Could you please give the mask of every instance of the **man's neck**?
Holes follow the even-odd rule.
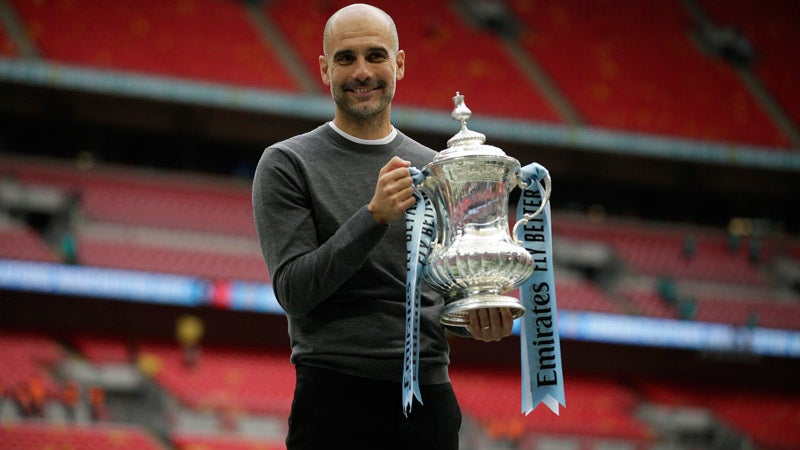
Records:
[[[342,116],[337,114],[334,118],[333,122],[338,129],[352,136],[366,140],[376,140],[381,139],[387,136],[391,133],[393,128],[390,121],[388,113],[384,118],[367,119],[361,120],[349,118],[343,120]]]

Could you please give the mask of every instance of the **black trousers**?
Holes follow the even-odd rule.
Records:
[[[286,443],[288,450],[312,450],[339,448],[351,450],[361,449],[380,450],[458,450],[458,435],[461,424],[461,412],[451,385],[445,384],[420,386],[424,405],[415,400],[412,410],[407,417],[403,414],[401,383],[375,381],[318,368],[298,365],[296,371],[297,378]]]

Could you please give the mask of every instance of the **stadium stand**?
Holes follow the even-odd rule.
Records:
[[[259,35],[248,19],[245,9],[238,3],[229,1],[197,0],[164,3],[156,0],[138,2],[134,15],[125,1],[111,1],[98,4],[89,0],[42,2],[18,0],[12,2],[44,57],[55,62],[82,65],[103,69],[129,71],[293,92],[298,91],[299,87],[282,64],[274,64],[276,53]]]
[[[634,392],[614,381],[569,377],[565,380],[566,394],[574,408],[569,407],[562,410],[559,416],[552,415],[549,411],[536,410],[526,417],[519,415],[519,374],[515,372],[504,372],[495,368],[465,367],[456,366],[450,371],[455,390],[463,409],[496,437],[518,438],[527,432],[574,435],[586,435],[621,439],[632,442],[649,441],[654,433],[634,416],[634,412],[637,402]]]
[[[86,450],[162,450],[166,449],[156,439],[147,434],[145,430],[133,426],[117,425],[93,425],[71,426],[67,427],[59,425],[34,423],[23,423],[7,424],[0,424],[0,440],[6,448],[18,450],[35,450],[51,448],[70,448]]]
[[[753,436],[756,445],[760,448],[794,448],[800,439],[800,429],[796,428],[800,417],[800,399],[791,394],[787,397],[757,390],[735,392],[725,388],[704,386],[693,384],[681,384],[640,380],[637,388],[648,401],[656,402],[662,405],[675,408],[689,406],[711,408],[719,418],[732,426],[740,428]]]
[[[772,123],[729,66],[704,54],[691,40],[690,31],[694,25],[678,1],[667,0],[651,2],[597,0],[589,2],[565,1],[556,3],[508,2],[526,26],[521,42],[539,62],[590,125],[639,133],[648,133],[736,143],[745,143],[787,148],[789,142]]]
[[[44,242],[41,236],[28,226],[14,221],[8,221],[0,220],[0,255],[5,258],[35,261],[54,262],[59,262],[58,256],[54,250]]]
[[[55,187],[67,191],[79,191],[81,206],[87,219],[104,222],[230,234],[254,235],[255,229],[253,222],[249,186],[206,178],[192,178],[151,176],[122,168],[105,167],[101,170],[82,170],[72,165],[49,161],[29,162],[17,160],[13,162],[0,162],[0,169],[13,172],[23,184]]]
[[[223,249],[211,249],[203,248],[203,241],[192,247],[179,247],[154,240],[149,242],[137,240],[98,238],[90,232],[79,232],[78,243],[81,264],[93,266],[190,275],[210,279],[235,279],[264,282],[269,278],[256,241],[252,241],[251,251],[244,254],[227,251]],[[204,239],[212,242],[224,240],[224,236],[206,235]],[[139,233],[143,239],[147,238],[148,232]]]
[[[7,32],[2,25],[0,26],[0,56],[11,57],[17,56],[17,52],[16,47]]]
[[[180,346],[173,342],[142,341],[137,346],[138,356],[154,361],[154,379],[166,390],[176,397],[184,406],[202,410],[228,410],[267,414],[288,414],[294,389],[294,372],[288,362],[288,353],[253,349],[244,349],[216,346],[204,346],[196,364],[188,364]],[[131,362],[131,343],[118,338],[86,335],[78,335],[71,338],[80,352],[95,364]]]
[[[194,434],[176,434],[170,438],[178,450],[194,450],[203,449],[226,450],[281,450],[286,448],[284,442],[267,442],[262,439],[245,438],[233,436],[202,436]]]
[[[768,87],[774,97],[791,117],[795,123],[800,123],[800,92],[793,74],[800,73],[800,66],[790,43],[800,42],[800,30],[796,27],[797,19],[796,5],[791,0],[778,0],[761,7],[745,0],[728,1],[710,0],[700,0],[699,3],[719,27],[730,27],[739,31],[751,42],[754,49],[752,64],[753,69]]]
[[[27,383],[32,377],[41,377],[48,392],[52,392],[55,387],[54,380],[47,375],[49,369],[53,368],[61,359],[63,355],[60,347],[48,337],[39,333],[27,332],[11,332],[3,330],[0,335],[0,381],[6,389],[12,390],[21,383]]]
[[[694,279],[739,284],[765,285],[766,281],[760,272],[758,266],[750,261],[748,252],[741,248],[730,249],[726,233],[719,230],[686,227],[647,225],[635,222],[615,221],[596,223],[587,220],[573,221],[567,217],[561,216],[554,219],[554,233],[578,240],[602,242],[610,246],[616,253],[617,257],[634,270],[644,275],[657,276],[669,276],[685,279]]]

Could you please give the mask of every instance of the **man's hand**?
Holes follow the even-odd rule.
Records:
[[[510,335],[512,331],[513,323],[512,314],[508,308],[482,308],[469,311],[469,323],[467,327],[474,338],[486,342],[498,341]]]
[[[369,211],[377,222],[387,225],[403,217],[407,209],[414,205],[416,199],[413,194],[413,180],[410,175],[409,168],[411,163],[395,156],[386,165],[381,168],[373,197],[368,206]]]

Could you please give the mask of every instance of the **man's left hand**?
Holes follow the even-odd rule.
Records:
[[[511,311],[507,308],[482,308],[469,311],[469,323],[467,327],[474,338],[485,342],[491,342],[498,341],[505,337],[509,336],[512,332],[513,322]]]

